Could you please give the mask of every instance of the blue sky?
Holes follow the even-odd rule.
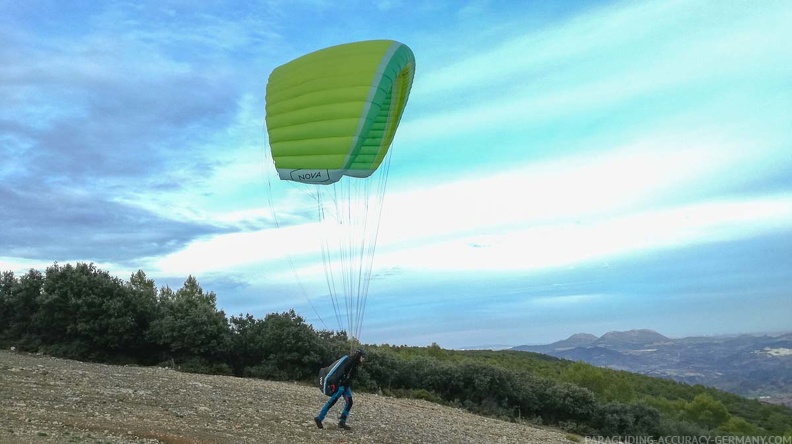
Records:
[[[0,269],[20,272],[57,263],[92,262],[124,280],[140,268],[159,284],[177,288],[192,274],[228,314],[250,313],[259,316],[293,308],[318,328],[338,329],[319,268],[303,268],[305,292],[300,290],[289,268],[287,251],[317,252],[298,225],[295,233],[274,227],[268,195],[271,168],[266,159],[265,88],[271,70],[303,54],[335,44],[382,38],[402,41],[416,53],[416,78],[394,146],[362,336],[364,342],[456,347],[547,343],[575,333],[650,328],[670,336],[792,330],[792,59],[792,3],[785,1],[616,1],[612,2],[480,1],[180,1],[0,1],[0,262]]]

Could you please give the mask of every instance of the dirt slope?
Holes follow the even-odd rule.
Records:
[[[0,351],[0,443],[202,443],[545,443],[570,443],[563,432],[479,417],[459,410],[416,400],[407,400],[357,393],[349,424],[355,428],[350,431],[338,430],[335,425],[341,402],[329,414],[322,431],[312,421],[326,398],[316,389],[305,385],[228,377],[187,374],[168,369],[112,366]]]

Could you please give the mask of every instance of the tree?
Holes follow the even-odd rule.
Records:
[[[661,415],[658,410],[644,403],[626,404],[613,402],[602,406],[594,419],[595,425],[600,433],[609,436],[658,436],[661,431]]]
[[[261,366],[265,355],[264,326],[264,321],[256,318],[249,314],[242,316],[241,313],[239,317],[230,317],[231,341],[231,350],[229,359],[234,374],[238,376],[258,376],[256,368]]]
[[[374,391],[380,389],[389,393],[394,389],[404,388],[393,384],[398,375],[406,373],[404,369],[405,364],[404,360],[386,348],[382,347],[370,348],[366,351],[368,355],[366,364],[360,370],[360,376],[357,383],[360,387],[370,391]]]
[[[716,400],[710,395],[702,393],[698,395],[684,407],[685,417],[691,421],[709,429],[714,429],[728,421],[731,416],[726,408],[720,401]]]
[[[228,321],[223,311],[218,311],[216,307],[216,295],[212,292],[205,293],[193,276],[189,276],[182,287],[174,293],[169,287],[163,287],[158,296],[158,313],[156,319],[150,324],[149,339],[163,347],[168,357],[184,362],[191,358],[199,358],[206,363],[225,363],[231,340]]]
[[[154,342],[148,340],[147,335],[152,322],[156,319],[157,311],[157,292],[155,282],[147,277],[141,269],[132,274],[126,286],[128,299],[127,303],[130,315],[134,323],[134,335],[129,336],[126,347],[129,353],[142,363],[154,363],[160,351]]]
[[[8,338],[19,342],[21,350],[33,350],[37,349],[41,341],[33,326],[33,319],[39,308],[39,298],[42,291],[44,280],[42,273],[31,268],[27,273],[20,278],[17,285],[11,289],[11,293],[7,301],[9,324],[6,330]]]
[[[731,417],[717,429],[719,432],[727,435],[740,436],[755,436],[760,435],[760,428],[752,424],[748,423],[745,419],[738,417]]]
[[[610,370],[606,370],[578,361],[564,369],[561,376],[563,380],[588,389],[600,396],[606,401],[614,401],[627,402],[631,400],[635,397],[635,393],[633,389],[622,372],[617,372]]]
[[[139,351],[144,346],[140,343],[153,307],[138,304],[138,300],[132,297],[131,288],[115,277],[91,264],[78,263],[61,266],[56,264],[48,268],[38,300],[38,309],[32,319],[34,327],[51,353],[78,359],[105,360],[128,356],[131,350]]]
[[[278,314],[272,313],[266,316],[263,323],[261,342],[261,346],[264,352],[263,364],[267,369],[264,376],[276,379],[289,379],[306,380],[314,377],[321,366],[324,353],[323,348],[319,341],[319,337],[310,325],[306,324],[303,318],[297,315],[292,309],[287,312]]]
[[[549,400],[544,407],[543,417],[551,418],[555,417],[557,421],[578,421],[580,422],[589,421],[596,411],[598,406],[596,398],[590,390],[570,384],[561,383],[551,387]]]
[[[19,284],[13,272],[8,271],[0,274],[0,340],[6,338],[11,325],[12,317],[11,304],[14,288]]]

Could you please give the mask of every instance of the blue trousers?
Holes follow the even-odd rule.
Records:
[[[343,397],[345,401],[345,405],[340,417],[340,422],[345,423],[353,404],[352,393],[351,388],[343,386],[340,386],[336,391],[328,400],[320,412],[317,418],[321,421],[325,418],[330,409],[333,407],[340,397]]]

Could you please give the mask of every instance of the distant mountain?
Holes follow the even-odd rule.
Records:
[[[712,337],[692,337],[673,339],[651,330],[611,331],[599,337],[588,334],[576,334],[564,340],[545,345],[519,346],[512,349],[541,353],[564,359],[587,362],[593,365],[671,379],[686,383],[707,385],[748,397],[758,397],[765,401],[792,397],[792,333],[772,335],[739,335]]]
[[[512,349],[528,351],[532,351],[540,353],[552,354],[548,352],[573,349],[577,347],[584,347],[589,345],[599,339],[597,336],[583,333],[579,333],[571,336],[567,339],[546,345],[528,346],[522,346],[514,347]]]
[[[579,333],[571,336],[566,340],[560,342],[565,342],[570,345],[580,346],[589,344],[599,339],[595,335],[583,333]]]
[[[644,329],[640,330],[631,330],[622,332],[618,331],[608,332],[595,341],[594,345],[614,348],[636,346],[642,346],[655,344],[670,341],[668,338],[652,330]]]

